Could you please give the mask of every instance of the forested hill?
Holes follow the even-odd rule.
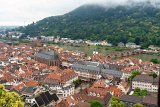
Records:
[[[136,44],[140,44],[144,46],[147,46],[151,44],[153,45],[160,46],[160,8],[156,8],[151,5],[143,5],[129,7],[121,6],[113,8],[106,9],[106,8],[96,5],[86,5],[78,8],[71,12],[61,16],[49,17],[20,29],[23,32],[27,35],[35,36],[39,34],[37,33],[48,36],[55,35],[53,36],[68,37],[74,39],[80,39],[101,40],[106,40],[115,45],[120,42],[126,43],[127,42],[135,42]]]

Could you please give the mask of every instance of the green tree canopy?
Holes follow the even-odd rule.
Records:
[[[145,107],[141,104],[139,103],[135,103],[137,104],[133,105],[133,107]]]
[[[41,35],[50,36],[55,35],[53,36],[58,36],[70,38],[75,39],[82,39],[97,40],[95,41],[102,40],[106,40],[113,44],[113,45],[117,45],[120,42],[126,43],[129,42],[134,42],[138,45],[140,45],[144,48],[146,48],[150,45],[160,46],[160,19],[159,21],[160,15],[160,8],[156,8],[152,5],[148,6],[148,5],[141,4],[140,6],[134,6],[130,7],[122,6],[118,6],[114,8],[109,8],[107,9],[97,5],[88,5],[82,6],[66,14],[59,16],[55,16],[46,18],[35,23],[33,23],[25,27],[21,27],[17,29],[25,34],[21,37],[27,37],[28,35],[33,36]]]
[[[152,61],[155,65],[156,64],[160,63],[160,61],[157,59],[151,59],[151,63]]]
[[[147,96],[148,95],[148,91],[146,90],[142,90],[139,88],[135,88],[134,91],[135,92],[131,95],[136,96]]]
[[[19,95],[13,92],[8,92],[1,83],[0,86],[0,107],[23,107],[24,105],[24,104],[21,100]]]
[[[113,96],[111,100],[111,107],[125,107],[123,102],[118,99],[118,98]]]
[[[74,87],[78,87],[81,83],[81,80],[80,79],[76,79],[78,80],[73,81],[73,84],[76,86]]]
[[[103,105],[98,101],[96,100],[92,100],[94,101],[90,101],[91,106],[89,107],[103,107]]]
[[[136,70],[137,71],[133,71],[131,75],[130,77],[129,75],[129,80],[131,80],[136,76],[141,74],[141,72]]]

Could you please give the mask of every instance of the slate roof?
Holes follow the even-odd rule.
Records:
[[[97,62],[85,61],[81,63],[85,64],[83,65],[94,66],[99,66],[99,63]]]
[[[40,96],[43,100],[45,104],[45,106],[50,103],[50,102],[47,97],[45,93],[41,93]]]
[[[55,100],[53,101],[58,101],[59,99],[56,94],[52,94],[51,97]]]
[[[143,98],[143,103],[150,105],[157,105],[158,99],[159,98],[151,96],[147,96]]]
[[[136,81],[143,82],[153,83],[153,77],[150,76],[145,74],[140,74],[142,75],[138,75],[135,77],[134,78],[132,81]]]
[[[47,91],[42,93],[36,97],[35,96],[36,103],[37,101],[38,106],[46,106],[53,101],[55,102],[59,100],[58,96],[55,94],[51,94]],[[33,105],[35,106],[31,106],[33,107],[37,107],[37,105]]]
[[[142,98],[142,97],[133,96],[129,95],[122,95],[120,98],[121,101],[133,103],[137,103],[137,102],[141,103],[143,99]]]
[[[37,96],[35,99],[38,105],[41,106],[45,105],[45,103],[42,98],[41,96]]]
[[[147,107],[153,106],[156,107],[157,106],[157,102],[158,98],[156,97],[150,96],[140,97],[128,95],[122,95],[119,99],[124,102],[136,104],[136,103],[140,103],[146,105],[147,105]]]
[[[7,82],[6,78],[5,80],[0,80],[1,85],[2,84]]]
[[[37,106],[39,105],[36,104],[32,105],[32,107],[39,107]]]
[[[158,77],[153,80],[153,85],[158,85],[159,83],[159,78]]]
[[[5,85],[5,89],[10,90],[12,87],[12,85]]]
[[[106,74],[111,75],[113,75],[115,77],[121,78],[123,74],[121,71],[115,70],[105,69],[103,69],[101,70],[104,75]]]
[[[28,94],[32,95],[36,90],[36,88],[34,87],[26,87],[21,90],[23,90],[22,93],[24,94]]]
[[[57,60],[59,58],[57,53],[54,51],[39,51],[41,52],[37,52],[34,56],[36,57],[43,58],[49,60]]]
[[[91,72],[102,75],[106,74],[113,75],[113,76],[121,78],[123,73],[117,70],[111,69],[109,69],[109,65],[105,64],[101,64],[97,62],[83,61],[85,62],[76,63],[75,62],[72,66],[73,69],[81,72],[90,72],[91,74]]]
[[[90,66],[79,64],[73,64],[72,67],[75,71],[76,70],[83,72],[97,72],[95,73],[100,74],[100,68],[95,66]]]

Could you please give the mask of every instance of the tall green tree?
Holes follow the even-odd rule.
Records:
[[[155,65],[156,64],[160,63],[160,61],[157,59],[151,59],[151,63],[152,61]]]
[[[118,99],[118,98],[113,96],[111,100],[111,107],[125,107],[124,103]]]
[[[19,95],[13,92],[8,92],[1,83],[0,85],[0,107],[24,107],[24,104],[21,100]]]
[[[130,77],[129,75],[129,80],[131,80],[136,76],[141,74],[141,72],[136,70],[137,71],[132,71],[132,73]]]
[[[89,107],[103,107],[103,106],[99,101],[95,100],[94,100],[90,102],[91,106]]]
[[[148,95],[148,91],[145,89],[146,90],[142,90],[139,88],[135,88],[134,91],[135,92],[131,95],[136,96],[147,96]]]

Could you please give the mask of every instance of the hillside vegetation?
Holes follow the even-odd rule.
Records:
[[[71,12],[61,16],[55,16],[46,18],[35,23],[33,23],[25,27],[25,28],[22,27],[18,30],[20,30],[26,34],[24,36],[28,35],[33,36],[41,35],[50,36],[57,36],[70,38],[75,39],[80,39],[101,40],[106,40],[114,45],[116,45],[120,42],[126,43],[129,42],[134,42],[138,45],[142,45],[143,47],[147,47],[147,46],[152,44],[153,45],[160,46],[160,9],[156,8],[151,5],[147,5],[143,6],[142,5],[130,7],[121,6],[107,9],[103,7],[95,5],[86,5],[78,8]]]

